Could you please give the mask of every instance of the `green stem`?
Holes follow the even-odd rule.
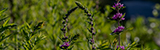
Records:
[[[120,35],[119,33],[118,38],[119,44],[118,45],[120,48]]]
[[[119,42],[118,46],[120,47],[120,32],[118,35],[118,42]],[[118,26],[120,26],[120,19],[118,22]]]

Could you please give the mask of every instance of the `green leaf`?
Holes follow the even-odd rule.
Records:
[[[5,46],[0,46],[0,49],[4,49],[8,47],[8,46],[3,47]]]
[[[27,32],[24,30],[23,31],[24,35],[26,39],[26,41],[29,41],[29,37]]]
[[[69,50],[73,50],[71,49],[75,46],[72,46],[67,49]]]
[[[29,24],[27,23],[26,22],[26,26],[29,30],[31,28]]]
[[[8,23],[10,19],[9,17],[8,21],[7,19],[3,25],[4,28]]]
[[[4,38],[4,35],[0,41],[1,42],[5,39],[14,34],[12,34],[5,36]]]
[[[114,7],[110,7],[114,10],[116,9]]]
[[[131,45],[131,47],[134,47],[136,44],[136,42],[133,42]]]
[[[101,50],[106,49],[110,49],[110,45],[109,42],[106,41],[101,44],[100,45],[97,49],[103,49]]]
[[[9,27],[14,27],[18,25],[7,25],[7,26],[0,28],[0,32],[3,32],[5,30],[11,28]]]
[[[43,27],[43,22],[39,22],[38,25],[37,24],[34,28],[34,30],[37,30]]]
[[[109,5],[108,5],[105,7],[109,13],[112,12],[111,6]]]
[[[23,46],[25,50],[29,50],[27,46],[24,44],[21,45]]]
[[[0,11],[0,17],[2,14],[3,13],[9,8],[6,8]]]
[[[2,21],[8,18],[9,17],[5,17],[1,19],[0,20],[1,21]]]
[[[124,13],[121,18],[123,18],[124,17],[126,13]]]
[[[131,27],[126,29],[129,31],[135,29],[133,28],[135,27]]]
[[[78,40],[77,39],[79,36],[79,34],[77,34],[73,36],[70,40],[70,41],[74,40]]]

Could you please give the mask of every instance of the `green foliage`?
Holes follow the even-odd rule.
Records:
[[[11,18],[5,17],[4,18],[0,19],[0,22],[3,22],[5,19],[6,21],[2,25],[0,25],[0,44],[1,46],[0,46],[0,49],[4,49],[8,47],[8,45],[6,43],[4,43],[4,40],[13,35],[14,33],[11,34],[9,33],[9,34],[6,34],[4,33],[6,30],[8,30],[13,27],[17,26],[14,23],[8,24],[10,19]],[[7,9],[4,9],[0,11],[0,16],[2,16],[3,14]],[[2,44],[5,44],[5,46],[2,46]],[[8,19],[7,18],[8,18]],[[7,19],[7,20],[6,19]]]
[[[56,50],[60,50],[59,46],[63,44],[62,38],[63,32],[61,31],[63,18],[68,12],[67,10],[69,10],[77,6],[83,10],[78,9],[68,17],[69,21],[66,35],[70,37],[69,40],[72,41],[71,46],[67,49],[70,50],[91,50],[91,47],[89,39],[91,38],[91,34],[90,33],[87,29],[89,25],[88,23],[87,16],[86,12],[90,13],[94,16],[93,19],[94,24],[96,33],[95,37],[95,42],[94,46],[98,47],[95,49],[104,50],[112,50],[117,49],[117,40],[114,38],[117,36],[113,36],[109,34],[115,29],[116,21],[111,20],[112,15],[113,8],[112,10],[112,5],[107,5],[103,8],[99,6],[98,8],[95,7],[97,3],[93,0],[24,0],[13,0],[13,3],[9,0],[0,0],[0,49],[5,50]],[[122,21],[123,25],[125,25],[126,30],[121,33],[121,44],[123,47],[124,45],[126,50],[147,50],[145,49],[151,50],[155,49],[159,50],[160,49],[156,42],[155,38],[158,38],[159,30],[160,26],[160,22],[158,18],[148,18],[146,19],[141,16],[134,20]],[[102,9],[101,8],[105,10],[104,13],[98,10]],[[159,10],[158,7],[157,5],[155,9]],[[135,41],[136,37],[140,40]],[[80,1],[75,3],[75,1]],[[157,14],[155,10],[155,15]]]

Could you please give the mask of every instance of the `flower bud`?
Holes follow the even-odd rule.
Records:
[[[61,31],[65,31],[67,29],[63,28],[62,27]]]
[[[64,40],[68,39],[68,37],[63,37],[65,38],[61,38]]]
[[[91,16],[91,14],[87,14],[87,16]]]
[[[68,24],[64,24],[64,27],[68,26],[66,25]]]
[[[89,40],[93,43],[94,43],[94,39]]]
[[[97,48],[93,47],[92,50],[95,50]]]
[[[97,33],[93,32],[92,35],[95,35]]]
[[[60,46],[60,48],[65,49],[66,49],[70,46],[69,42],[64,42],[64,44]]]
[[[93,26],[92,28],[91,26],[91,30],[94,30]]]
[[[68,21],[68,19],[64,19],[66,20],[67,23]]]
[[[65,21],[63,21],[62,24],[65,24]]]

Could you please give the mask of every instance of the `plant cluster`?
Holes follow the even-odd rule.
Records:
[[[66,36],[66,32],[67,32],[65,27],[67,27],[67,25],[68,19],[67,19],[70,14],[78,8],[83,9],[81,10],[85,10],[83,11],[87,14],[89,22],[88,22],[90,26],[89,25],[90,29],[89,27],[88,30],[91,34],[92,32],[92,35],[90,39],[88,40],[92,46],[92,50],[95,50],[96,48],[94,45],[95,41],[94,39],[94,35],[96,34],[94,31],[94,26],[93,28],[94,24],[93,19],[93,15],[91,15],[87,9],[87,8],[84,7],[81,3],[77,2],[75,2],[77,6],[77,7],[74,8],[69,11],[68,12],[65,16],[67,17],[62,18],[65,20],[61,23],[64,24],[64,27],[60,30],[64,33],[64,37],[62,39],[64,40],[64,44],[60,46],[60,48],[65,49],[66,49],[70,46],[70,42],[72,41],[67,41],[65,40],[69,38]],[[111,35],[115,34],[118,35],[118,43],[118,47],[116,44],[117,44],[116,42],[115,44],[115,45],[111,46],[110,46],[106,49],[118,49],[118,48],[124,50],[125,48],[125,47],[120,45],[120,33],[124,30],[124,26],[122,26],[120,25],[120,21],[125,20],[124,16],[126,15],[121,13],[118,11],[124,8],[123,4],[119,3],[120,0],[115,0],[118,2],[113,4],[116,4],[112,6],[114,7],[111,7],[118,12],[114,15],[113,16],[112,18],[117,21],[118,26],[117,27],[111,34]],[[97,49],[101,49],[105,46],[99,46],[98,48],[97,46]],[[135,45],[135,44],[134,42],[131,46]],[[115,47],[117,48],[113,48],[114,47]]]
[[[151,41],[152,43],[149,42],[153,39],[149,37],[153,37],[156,38],[154,33],[159,33],[159,28],[158,23],[160,23],[158,19],[150,18],[149,17],[150,27],[146,26],[143,18],[138,18],[135,22],[131,20],[127,21],[125,19],[125,13],[121,13],[121,11],[119,11],[126,7],[125,6],[124,4],[120,3],[120,0],[116,0],[116,2],[113,6],[107,5],[104,8],[104,12],[100,12],[101,6],[97,5],[101,3],[97,0],[95,4],[94,1],[86,0],[78,2],[78,1],[74,2],[74,0],[28,0],[24,1],[18,0],[9,0],[9,1],[0,0],[0,8],[1,7],[6,7],[11,6],[10,8],[6,9],[7,8],[0,10],[0,49],[5,50],[14,50],[12,49],[19,50],[133,50],[142,50],[148,49],[159,48],[160,47],[155,47],[154,41]],[[156,16],[158,15],[157,11],[153,11],[156,13],[152,13]],[[113,10],[117,11],[115,12],[117,13],[112,14]],[[3,5],[2,3],[1,1],[4,1]],[[156,40],[159,38],[153,40],[157,41]],[[9,2],[10,4],[6,3]],[[125,22],[127,23],[122,23]],[[149,34],[144,34],[147,33]],[[145,39],[143,38],[146,37]]]

